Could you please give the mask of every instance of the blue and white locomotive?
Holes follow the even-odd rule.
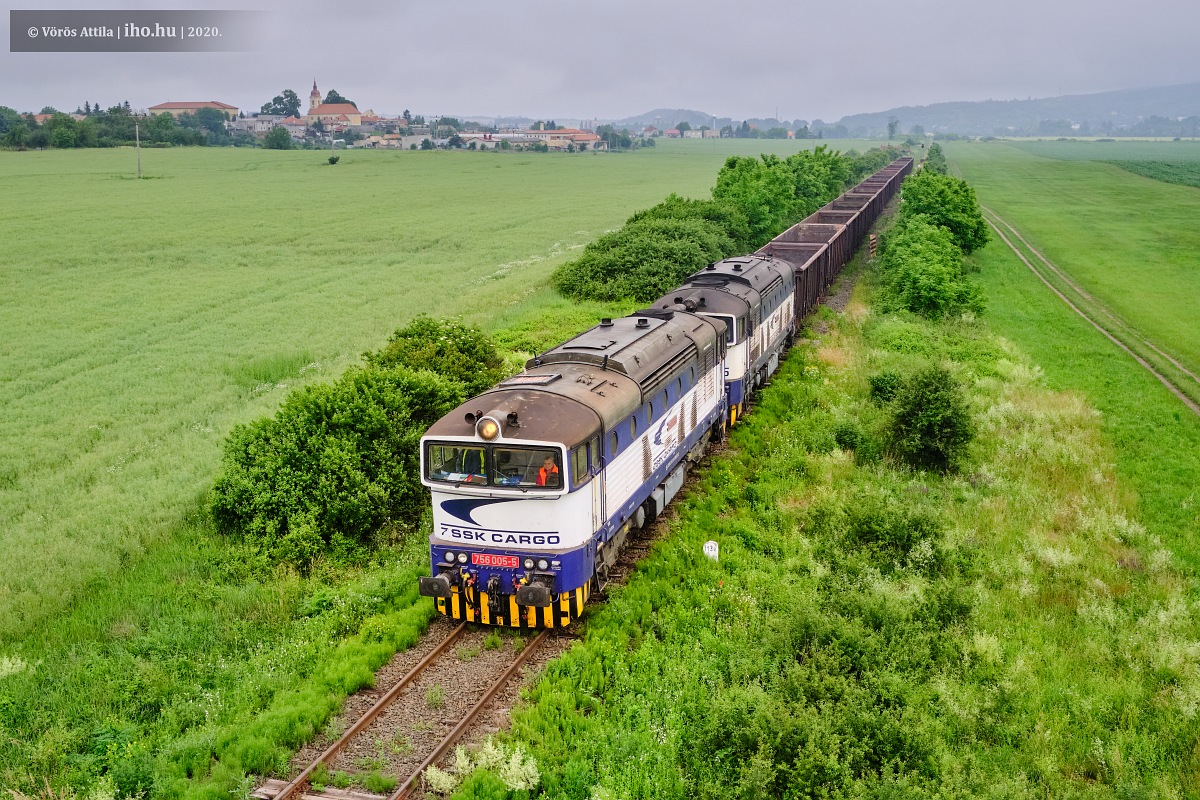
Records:
[[[716,263],[650,309],[619,319],[610,319],[528,362],[525,370],[466,403],[436,423],[421,440],[422,481],[432,492],[431,576],[420,580],[420,593],[436,598],[438,611],[453,619],[517,627],[560,627],[579,617],[591,592],[616,561],[629,532],[654,520],[681,487],[689,464],[699,459],[711,437],[720,436],[729,420],[730,387],[736,387],[739,409],[746,393],[773,371],[793,330],[791,269],[773,259],[750,256]]]

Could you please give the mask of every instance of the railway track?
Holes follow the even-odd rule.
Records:
[[[455,627],[335,740],[289,781],[268,781],[251,795],[262,800],[312,800],[338,798],[345,800],[386,797],[390,800],[402,800],[418,790],[425,769],[443,760],[468,734],[501,693],[514,684],[522,667],[535,657],[546,658],[551,631],[519,635],[465,625]],[[377,774],[381,784],[395,786],[388,794],[328,789],[332,785],[367,785],[363,775]]]
[[[1111,311],[1041,253],[1013,226],[989,208],[981,205],[986,221],[999,237],[1035,275],[1071,309],[1146,369],[1194,413],[1200,416],[1200,377]],[[1041,263],[1041,267],[1034,264],[1035,260]]]

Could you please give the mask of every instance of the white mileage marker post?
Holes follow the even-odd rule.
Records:
[[[719,553],[719,546],[717,542],[710,540],[704,544],[703,549],[704,554],[710,559],[714,561],[718,561]]]

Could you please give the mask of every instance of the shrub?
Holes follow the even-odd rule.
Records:
[[[627,225],[646,219],[693,219],[706,221],[714,224],[732,241],[732,253],[748,252],[751,248],[751,234],[748,218],[737,207],[727,202],[712,200],[707,201],[683,198],[673,193],[657,205],[634,214],[626,221]]]
[[[985,245],[990,237],[973,190],[965,181],[928,170],[922,170],[908,177],[902,185],[902,202],[900,212],[902,217],[925,215],[932,224],[946,228],[951,234],[956,245],[965,253],[969,253]]]
[[[402,367],[414,370],[431,370],[462,384],[467,395],[479,394],[493,386],[504,377],[502,360],[493,341],[480,330],[454,321],[440,320],[421,315],[392,335],[385,347],[376,352],[363,353],[364,362],[370,367],[378,369],[390,369]]]
[[[560,266],[550,278],[556,289],[568,297],[606,301],[634,299],[640,302],[651,301],[676,287],[690,275],[711,263],[733,255],[736,251],[733,240],[714,222],[698,219],[644,218],[589,243],[580,259]]]
[[[917,215],[901,220],[885,238],[882,254],[878,262],[886,293],[883,305],[907,310],[935,319],[966,309],[981,313],[984,308],[983,296],[977,286],[965,279],[962,253],[949,230],[935,225],[928,217]]]
[[[878,405],[885,405],[891,402],[894,398],[901,385],[901,377],[895,372],[884,372],[868,377],[869,395],[872,402]]]
[[[974,425],[966,399],[961,388],[945,368],[934,366],[918,372],[905,381],[895,400],[890,429],[894,451],[902,459],[915,468],[950,471],[961,461],[974,434]]]
[[[305,387],[289,396],[275,417],[236,427],[225,444],[224,468],[213,489],[210,507],[220,530],[243,534],[278,559],[304,566],[329,547],[341,545],[344,539],[364,543],[387,520],[418,520],[425,504],[419,477],[418,442],[426,428],[464,399],[461,385],[433,373],[398,367],[388,370],[352,369],[335,384]]]

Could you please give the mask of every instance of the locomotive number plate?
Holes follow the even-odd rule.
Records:
[[[512,556],[496,555],[484,553],[472,553],[472,564],[476,565],[492,567],[515,568],[520,567],[520,559],[516,556]]]

